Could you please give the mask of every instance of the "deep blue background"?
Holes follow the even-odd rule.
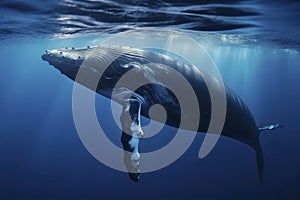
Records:
[[[40,56],[45,48],[69,45],[80,46],[91,41],[90,37],[66,40],[24,41],[8,41],[2,42],[1,56],[1,101],[0,105],[1,115],[0,125],[1,129],[0,140],[0,197],[34,198],[38,197],[57,198],[109,198],[126,197],[151,199],[156,198],[226,198],[239,198],[248,199],[269,197],[281,199],[286,197],[293,198],[299,197],[300,162],[298,160],[300,152],[299,119],[300,108],[299,93],[299,66],[300,58],[298,53],[281,51],[268,48],[214,47],[208,51],[220,69],[224,82],[243,98],[250,108],[258,123],[279,122],[284,124],[284,128],[271,132],[261,134],[261,141],[265,156],[265,168],[264,183],[260,184],[257,176],[255,155],[253,150],[246,145],[230,139],[222,137],[214,149],[208,156],[201,160],[197,158],[199,148],[204,134],[199,134],[190,149],[177,161],[168,167],[159,171],[142,175],[140,183],[134,183],[130,181],[126,173],[117,172],[101,164],[89,154],[82,144],[76,132],[72,116],[71,101],[73,82],[61,74],[55,69],[41,60]],[[109,101],[101,97],[97,97],[97,101],[100,105],[99,117],[102,124],[114,134],[115,141],[119,142],[120,132],[111,118],[107,117]]]

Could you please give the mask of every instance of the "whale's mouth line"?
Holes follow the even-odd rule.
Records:
[[[58,57],[50,53],[45,53],[41,56],[42,60],[46,61],[50,64],[51,61],[61,62],[62,64],[64,63],[62,59],[63,58],[58,58]]]

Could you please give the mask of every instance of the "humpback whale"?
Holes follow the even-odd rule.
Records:
[[[173,57],[152,51],[123,46],[116,46],[102,45],[98,47],[98,56],[95,58],[99,64],[97,67],[93,66],[85,66],[84,72],[86,79],[75,79],[81,66],[86,59],[93,59],[90,54],[96,47],[78,48],[67,48],[48,50],[40,57],[72,80],[76,81],[101,95],[112,99],[116,101],[123,106],[122,113],[120,117],[122,128],[122,133],[121,140],[124,150],[131,153],[124,153],[124,163],[128,170],[128,174],[133,181],[139,181],[138,161],[140,156],[138,149],[139,143],[143,136],[140,119],[140,115],[150,118],[149,113],[149,109],[152,105],[159,104],[163,106],[167,114],[167,118],[165,124],[178,128],[180,127],[180,116],[184,115],[190,120],[194,120],[190,112],[180,111],[180,106],[175,94],[163,85],[158,83],[153,83],[138,87],[130,97],[126,97],[126,91],[130,86],[149,79],[154,79],[158,76],[171,79],[175,85],[177,80],[172,80],[169,69],[171,68],[183,75],[188,81],[194,91],[198,101],[200,110],[200,119],[197,131],[207,133],[211,115],[211,101],[209,91],[205,82],[204,77],[208,80],[214,80],[212,77],[191,64]],[[232,90],[225,86],[226,102],[227,102],[226,113],[226,117],[221,135],[229,137],[246,144],[253,148],[256,154],[258,174],[261,182],[262,181],[264,162],[262,149],[259,137],[261,131],[271,130],[282,126],[278,124],[272,124],[259,127],[250,111],[244,102]],[[113,91],[118,81],[124,74],[135,68],[135,79],[126,81],[127,86],[121,88],[118,97],[113,99]],[[99,80],[96,86],[91,85],[87,79],[95,79],[102,69],[104,65],[108,65]],[[130,116],[131,120],[127,120],[126,115]],[[189,129],[188,124],[184,129]],[[156,120],[160,121],[158,115]],[[121,55],[116,57],[112,55]]]

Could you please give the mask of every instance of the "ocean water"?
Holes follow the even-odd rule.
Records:
[[[299,1],[282,1],[253,0],[245,1],[188,1],[190,2],[168,0],[148,1],[93,1],[57,0],[49,2],[37,1],[9,1],[3,0],[0,4],[0,60],[0,89],[1,93],[0,104],[0,199],[159,199],[300,199],[300,173],[300,137],[299,133],[300,105],[300,40]],[[261,134],[260,138],[265,158],[265,171],[262,185],[257,176],[255,152],[246,145],[222,136],[211,153],[203,159],[198,159],[198,152],[203,140],[204,134],[199,133],[191,146],[183,156],[169,166],[158,171],[142,174],[139,183],[132,182],[126,173],[114,170],[100,163],[87,151],[79,138],[74,124],[72,112],[72,92],[74,83],[40,58],[46,49],[60,48],[65,46],[76,47],[99,44],[102,40],[120,32],[144,27],[167,28],[174,29],[187,34],[202,45],[217,65],[225,84],[241,97],[248,106],[258,123],[283,123],[283,128]],[[121,133],[114,121],[107,106],[110,102],[97,94],[96,99],[100,123],[111,133],[110,138],[118,144]],[[170,140],[163,132],[173,132],[173,128],[168,127],[161,132],[158,138],[147,139],[140,148],[150,149],[154,146],[162,146]]]

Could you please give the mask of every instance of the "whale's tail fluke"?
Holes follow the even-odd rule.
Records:
[[[257,167],[260,180],[261,184],[263,182],[263,178],[264,164],[264,158],[262,148],[258,138],[257,143],[255,147],[257,163]],[[259,133],[261,132],[267,130],[273,130],[283,126],[279,124],[271,124],[267,125],[259,126],[258,131],[259,129]],[[258,133],[258,137],[259,137],[259,135]]]
[[[259,178],[261,183],[263,182],[263,178],[264,164],[264,158],[262,148],[260,143],[258,139],[258,141],[255,149],[256,153],[257,165],[257,167]]]
[[[268,124],[270,125],[259,126],[259,132],[267,130],[273,130],[279,128],[280,127],[284,127],[280,124]]]

